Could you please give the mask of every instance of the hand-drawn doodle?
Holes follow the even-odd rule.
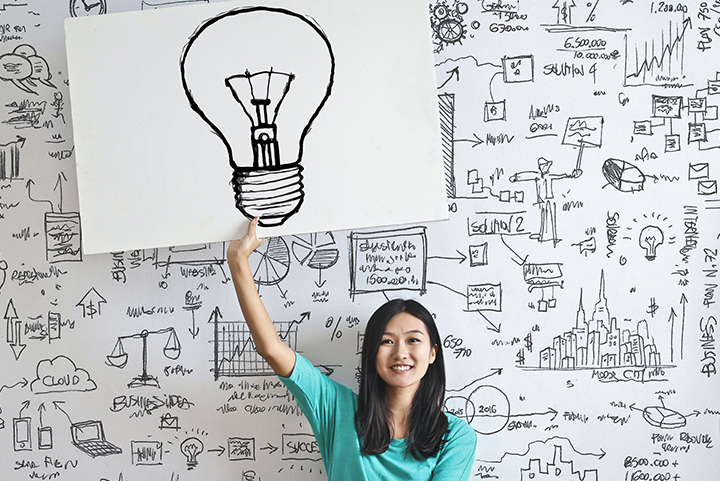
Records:
[[[135,251],[137,255],[131,261],[135,266],[149,260],[156,269],[164,269],[162,276],[164,280],[171,277],[170,266],[178,266],[181,277],[186,278],[205,278],[217,275],[216,267],[221,269],[225,262],[225,243],[218,243],[214,244],[204,244],[188,246],[172,246],[167,249],[152,249],[147,252],[143,250]],[[223,274],[224,282],[230,279]]]
[[[71,424],[71,430],[72,444],[81,451],[93,458],[100,456],[106,456],[122,453],[122,449],[107,441],[105,435],[102,421],[96,420],[88,420]]]
[[[602,170],[603,175],[610,185],[621,192],[634,192],[643,191],[646,177],[640,169],[631,163],[623,160],[610,158],[603,163]]]
[[[33,89],[37,87],[36,81],[51,88],[56,89],[57,87],[50,82],[52,75],[46,60],[37,54],[37,52],[33,46],[26,44],[18,45],[11,53],[0,55],[0,79],[11,82],[22,91],[36,95],[39,93]]]
[[[280,285],[281,281],[288,275],[290,267],[290,250],[285,240],[281,237],[273,237],[266,240],[261,247],[253,252],[249,258],[250,265],[257,288],[260,290],[260,286],[276,286],[280,292],[280,296],[285,300],[287,292],[283,290]]]
[[[13,446],[15,451],[32,451],[31,418],[27,417],[19,417],[17,418],[13,418]]]
[[[538,369],[546,370],[609,369],[606,373],[597,378],[603,382],[662,380],[663,368],[668,367],[661,364],[661,355],[650,334],[646,320],[637,321],[635,330],[621,329],[616,317],[610,317],[605,292],[605,274],[601,270],[599,294],[599,298],[589,319],[587,319],[581,292],[574,328],[554,337],[552,345],[540,350]],[[617,378],[612,368],[637,368],[623,371],[624,379]],[[625,319],[625,323],[631,320]]]
[[[563,24],[572,25],[572,9],[577,7],[574,0],[557,0],[552,7],[557,10],[556,24]]]
[[[37,364],[36,371],[36,376],[30,385],[31,391],[36,394],[40,394],[75,391],[78,392],[85,392],[97,389],[97,385],[86,370],[77,367],[71,359],[63,355],[59,355],[52,359],[46,359],[42,360]]]
[[[495,370],[492,374],[476,380],[460,389],[448,389],[449,396],[445,399],[444,409],[466,420],[478,434],[489,435],[498,433],[506,427],[510,418],[510,405],[506,394],[496,387],[481,383],[485,379],[496,374],[500,374],[501,370]]]
[[[484,103],[484,114],[483,118],[484,122],[499,121],[505,121],[507,118],[506,105],[506,99],[496,101],[494,96],[492,87],[493,81],[497,76],[502,75],[504,83],[522,83],[534,81],[534,57],[531,55],[521,55],[523,56],[505,57],[501,58],[502,71],[495,72],[491,78],[488,86],[490,97],[490,101]]]
[[[293,434],[283,433],[282,438],[282,460],[296,460],[321,461],[321,456],[317,442],[312,434]]]
[[[186,458],[187,469],[190,470],[194,469],[198,463],[197,458],[204,450],[204,445],[201,440],[196,437],[187,437],[180,445],[180,451]]]
[[[521,469],[521,480],[540,478],[546,475],[556,478],[561,478],[572,479],[573,477],[579,481],[598,481],[598,470],[587,470],[583,471],[582,475],[574,469],[573,462],[563,460],[563,455],[562,446],[554,446],[555,449],[552,461],[546,463],[542,466],[542,459],[535,458],[531,458],[527,468]]]
[[[641,47],[637,42],[633,48],[629,48],[627,34],[624,38],[625,46],[625,66],[623,86],[633,86],[646,85],[663,86],[667,85],[678,86],[686,86],[680,83],[684,76],[685,35],[691,28],[691,18],[685,18],[682,22],[682,26],[670,21],[667,32],[663,31],[660,38],[646,39]]]
[[[159,430],[171,429],[177,431],[180,429],[179,420],[178,416],[174,416],[169,413],[166,413],[161,416],[160,421]]]
[[[693,121],[688,123],[688,144],[696,141],[699,151],[705,151],[720,148],[720,128],[712,129],[708,129],[707,122],[718,120],[719,105],[709,105],[710,96],[717,95],[720,91],[720,72],[716,72],[715,79],[707,79],[708,88],[696,90],[695,98],[688,98],[686,102],[689,114],[692,114]]]
[[[81,305],[83,313],[83,318],[88,317],[92,320],[95,315],[101,316],[101,305],[107,303],[106,299],[101,295],[97,291],[93,286],[75,306],[77,307]]]
[[[536,203],[540,210],[540,227],[537,233],[531,234],[530,238],[538,240],[538,242],[552,242],[554,247],[562,240],[558,238],[557,232],[556,205],[554,201],[553,186],[553,182],[557,180],[569,178],[577,178],[581,175],[582,171],[577,168],[570,173],[556,174],[550,174],[550,168],[553,162],[542,157],[538,158],[538,171],[526,171],[513,174],[509,179],[510,182],[527,181],[534,181],[536,189]]]
[[[249,460],[255,460],[255,439],[253,438],[230,437],[228,440],[228,450],[227,448],[228,456],[230,461]]]
[[[575,247],[579,247],[580,254],[585,254],[586,258],[588,253],[595,253],[597,246],[597,242],[594,236],[581,241],[577,243],[571,245]]]
[[[554,290],[555,287],[563,288],[562,272],[561,267],[562,263],[550,263],[536,264],[527,262],[523,264],[523,278],[528,287],[528,291],[531,292],[535,289],[540,289],[541,294],[541,298],[537,303],[537,308],[539,312],[546,312],[548,308],[552,308],[556,307],[557,303]],[[551,291],[548,299],[545,299],[547,288]]]
[[[469,250],[470,266],[473,267],[479,266],[483,266],[488,264],[488,243],[487,242],[477,245],[470,245]]]
[[[556,436],[551,438],[530,443],[524,453],[505,452],[498,461],[482,460],[480,470],[499,479],[519,479],[523,481],[528,481],[534,479],[566,479],[570,481],[600,481],[599,472],[596,466],[598,461],[605,456],[604,450],[599,454],[579,452],[568,438]]]
[[[454,148],[455,136],[454,112],[455,114],[455,95],[452,93],[442,93],[438,95],[438,104],[440,128],[442,148],[443,165],[446,183],[446,193],[449,199],[455,198],[456,194],[456,187],[454,159],[455,155]]]
[[[4,106],[10,109],[9,114],[13,116],[1,121],[3,124],[12,125],[15,129],[38,128],[53,128],[54,124],[51,119],[42,120],[46,111],[47,101],[33,101],[25,99],[19,102],[12,102]]]
[[[440,53],[446,47],[457,43],[462,45],[462,40],[465,39],[467,32],[463,16],[468,13],[469,8],[467,3],[457,0],[453,0],[451,7],[445,0],[439,0],[434,5],[430,3],[430,20],[433,33],[433,43],[435,46],[435,53]]]
[[[213,130],[225,144],[234,173],[232,179],[237,209],[249,219],[260,216],[260,226],[276,226],[284,223],[300,209],[304,198],[301,161],[304,141],[314,121],[330,96],[335,74],[335,58],[328,38],[315,22],[297,13],[285,9],[265,7],[251,7],[231,10],[205,22],[192,35],[182,54],[180,68],[183,85],[191,107]],[[237,142],[236,108],[249,119],[250,149],[246,149],[247,137]],[[224,49],[225,54],[221,69],[215,61],[208,63],[218,49]],[[230,96],[216,94],[217,85],[225,85]],[[265,32],[283,32],[281,36],[268,36]],[[225,49],[226,45],[235,45],[232,49]]]
[[[74,17],[79,17],[105,14],[107,10],[106,0],[70,0],[69,9],[70,7],[70,15]]]
[[[264,375],[274,375],[274,372],[263,358],[258,355],[249,330],[245,322],[239,321],[221,321],[218,314],[214,321],[214,377],[216,381],[221,377],[234,377]],[[275,321],[274,323],[282,341],[295,351],[297,347],[298,326],[310,316],[310,312],[302,314],[300,321]]]
[[[148,346],[147,344],[149,335],[164,334],[169,334],[165,347],[163,349],[163,354],[169,359],[175,360],[181,355],[181,346],[173,327],[153,331],[145,330],[135,334],[123,336],[119,336],[111,354],[106,357],[107,361],[107,365],[123,369],[128,362],[128,355],[125,351],[122,341],[130,339],[142,339],[142,363],[143,369],[142,374],[134,378],[127,386],[131,388],[149,386],[160,388],[159,382],[157,377],[148,374],[147,370],[148,352]]]
[[[20,179],[20,150],[24,145],[26,139],[20,136],[16,136],[16,140],[5,143],[0,145],[0,181]]]
[[[27,345],[22,343],[21,333],[22,329],[22,322],[19,317],[16,310],[12,298],[8,302],[3,318],[6,320],[6,329],[7,335],[6,340],[13,352],[16,361],[17,361]]]
[[[48,426],[42,426],[38,428],[38,449],[43,450],[49,450],[53,449],[53,444],[52,427]]]
[[[183,307],[184,310],[191,312],[192,318],[192,328],[189,328],[189,331],[194,340],[199,333],[199,327],[196,326],[195,315],[195,311],[202,307],[202,302],[199,297],[194,295],[192,291],[187,291],[185,295],[185,304]]]
[[[318,281],[315,282],[317,288],[321,288],[326,283],[322,279],[322,272],[336,264],[339,258],[339,251],[334,236],[330,231],[323,234],[317,233],[306,236],[293,236],[292,249],[293,254],[300,264],[318,271]]]
[[[422,294],[426,291],[427,247],[426,228],[421,226],[392,230],[369,232],[352,232],[349,237],[350,263],[351,278],[350,283],[350,295],[352,299],[358,294],[377,292],[408,290]]]
[[[8,266],[7,261],[3,260],[0,260],[0,292],[1,292],[7,278],[7,272]]]
[[[146,441],[131,441],[131,455],[132,465],[153,466],[162,465],[163,445],[161,441],[144,440]]]
[[[633,218],[632,224],[627,226],[627,231],[634,231],[636,227],[642,226],[638,235],[637,240],[639,247],[643,250],[645,259],[649,261],[655,260],[657,253],[657,248],[662,244],[671,245],[675,243],[675,236],[669,235],[666,237],[664,231],[672,229],[673,225],[669,223],[668,216],[654,212],[650,215],[644,214],[640,217]],[[632,237],[623,237],[623,239],[628,239]]]
[[[658,227],[654,225],[647,225],[642,229],[638,238],[638,242],[640,246],[645,252],[645,258],[649,261],[655,261],[657,249],[664,241],[664,235],[662,230]]]
[[[641,409],[632,404],[629,406],[629,410],[640,411],[644,420],[652,426],[662,429],[675,429],[686,426],[687,422],[687,416],[666,407],[662,396],[659,395],[660,405],[647,406]],[[696,415],[700,413],[696,411],[691,415]]]

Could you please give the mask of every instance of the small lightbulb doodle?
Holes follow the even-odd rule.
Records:
[[[192,470],[198,464],[197,460],[197,456],[202,453],[204,449],[204,445],[201,440],[195,437],[191,437],[186,439],[181,443],[180,448],[181,453],[185,455],[188,468],[188,470]]]
[[[663,244],[664,240],[664,235],[662,230],[656,226],[652,225],[648,225],[640,231],[639,244],[645,251],[645,256],[648,261],[653,261],[656,257],[656,250],[659,245]]]
[[[192,35],[182,54],[180,65],[183,86],[191,107],[212,129],[224,143],[233,172],[232,181],[237,209],[248,219],[260,217],[260,225],[268,227],[281,225],[299,210],[304,198],[301,161],[303,154],[303,144],[312,124],[330,95],[334,77],[335,59],[328,39],[316,23],[302,15],[284,9],[265,7],[248,7],[231,10],[206,21]]]

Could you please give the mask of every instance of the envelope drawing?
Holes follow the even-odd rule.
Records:
[[[160,417],[160,424],[159,429],[170,429],[179,430],[179,417],[170,415],[170,413],[167,413]]]
[[[718,193],[717,185],[717,180],[699,180],[698,183],[698,195],[713,195]]]
[[[690,163],[689,168],[688,179],[690,180],[709,179],[709,163]]]

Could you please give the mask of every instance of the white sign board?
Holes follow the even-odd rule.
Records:
[[[247,219],[260,215],[265,235],[282,235],[437,220],[447,217],[430,27],[425,4],[416,1],[372,2],[271,2],[261,7],[232,2],[67,19],[66,36],[84,249],[85,254],[159,246],[197,244],[231,239],[243,233]]]

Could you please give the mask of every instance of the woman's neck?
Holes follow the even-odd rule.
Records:
[[[405,439],[408,435],[409,429],[410,413],[415,390],[411,391],[395,388],[386,390],[387,404],[390,416],[389,423],[392,435],[394,439]]]

